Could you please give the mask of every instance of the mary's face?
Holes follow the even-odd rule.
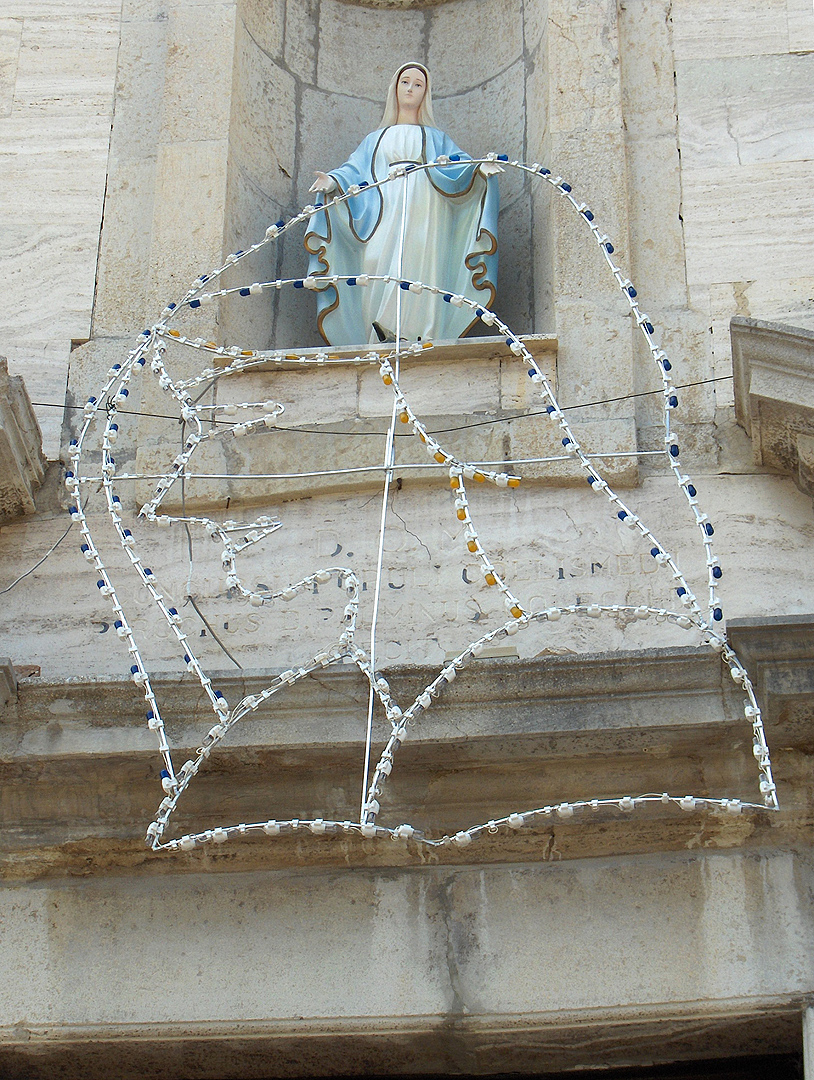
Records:
[[[400,75],[397,87],[397,100],[400,108],[406,107],[412,109],[420,106],[426,92],[426,79],[423,73],[417,68],[407,68]]]

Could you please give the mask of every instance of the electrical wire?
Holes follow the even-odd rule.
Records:
[[[398,399],[394,397],[389,428],[386,440],[384,459],[385,472],[378,543],[376,574],[371,621],[369,657],[371,676],[365,734],[365,746],[361,798],[360,823],[365,822],[372,739],[372,723],[375,700],[374,682],[376,678],[376,636],[383,569],[384,545],[388,502],[395,458],[395,440],[398,406]],[[402,210],[397,258],[399,279],[403,278],[403,257],[406,222],[407,192],[409,174],[405,174],[402,186]],[[394,371],[397,381],[400,372],[402,293],[400,287],[396,292],[396,314]]]
[[[543,411],[538,410],[530,412],[517,412],[503,417],[494,417],[459,426],[427,431],[431,434],[442,434],[542,415]],[[585,409],[663,394],[662,389],[659,389],[560,407],[561,412]],[[274,430],[282,432],[359,437],[382,437],[386,431],[373,431],[367,432],[327,430],[323,428],[315,429],[296,426],[287,427],[278,425]],[[117,409],[117,415],[171,420],[180,423],[182,419],[176,415]],[[734,375],[728,375],[676,385],[675,390],[688,389],[733,380]],[[84,406],[52,403],[32,402],[32,405],[43,408],[55,408],[79,411],[84,411]],[[207,423],[216,426],[232,427],[234,422],[207,418]],[[413,437],[410,432],[396,432],[395,438],[408,438]]]
[[[0,595],[4,595],[13,589],[17,584],[36,570],[56,549],[67,536],[73,526],[73,520],[70,525],[53,545],[36,563],[7,586],[0,591]]]
[[[242,480],[246,481],[304,479],[362,474],[390,469],[388,465],[376,464],[368,466],[352,467],[340,469],[268,474],[256,473],[241,474],[237,473],[223,474],[184,472],[185,479],[226,480]],[[503,467],[510,465],[547,464],[573,460],[572,455],[563,454],[547,457],[497,460],[493,461],[472,461],[473,467]],[[661,457],[665,454],[663,450],[640,451],[585,454],[588,460],[628,459],[652,456]],[[417,462],[394,463],[393,467],[402,472],[408,470],[448,470],[447,465],[429,461],[425,463]],[[124,474],[117,474],[116,481],[162,480],[166,474]],[[97,476],[82,477],[82,483],[101,483],[101,478]]]

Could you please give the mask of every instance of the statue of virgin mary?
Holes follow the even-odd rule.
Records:
[[[455,306],[430,293],[417,294],[398,287],[401,280],[441,287],[449,295],[465,295],[487,309],[494,302],[497,271],[497,222],[499,195],[495,174],[503,170],[493,161],[476,166],[434,123],[429,72],[423,65],[412,62],[400,66],[390,84],[381,127],[367,136],[346,163],[328,173],[319,172],[311,190],[328,196],[347,192],[354,185],[362,189],[344,202],[312,216],[304,242],[309,255],[309,277],[340,276],[340,281],[317,289],[318,328],[326,342],[336,345],[395,340],[396,333],[405,340],[449,340],[464,336],[476,320],[469,306]],[[409,170],[400,178],[365,191],[366,187],[387,177],[392,166],[423,164],[441,159],[442,164],[427,169]],[[366,281],[368,275],[389,275],[394,281]]]

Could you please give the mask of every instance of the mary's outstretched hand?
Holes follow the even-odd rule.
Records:
[[[502,166],[492,161],[486,161],[479,165],[478,170],[483,176],[487,178],[505,171]]]
[[[337,186],[335,179],[330,175],[316,170],[316,179],[309,189],[309,192],[313,193],[317,192],[328,193],[334,190]]]

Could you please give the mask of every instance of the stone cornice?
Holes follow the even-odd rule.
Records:
[[[712,652],[698,647],[520,660],[483,659],[462,673],[405,741],[383,800],[381,823],[392,827],[406,819],[436,835],[519,809],[565,800],[667,791],[756,800],[756,778],[740,692]],[[168,856],[145,849],[142,833],[160,798],[157,758],[138,695],[127,680],[73,680],[51,685],[22,680],[17,703],[7,706],[0,724],[0,766],[16,795],[4,805],[5,871],[12,878],[74,872],[110,873],[140,867],[156,872],[308,865],[411,865],[418,855],[410,846],[339,836],[305,842],[296,835]],[[731,634],[758,682],[779,788],[781,814],[754,811],[729,819],[716,814],[690,815],[657,804],[626,815],[607,811],[575,822],[557,822],[497,840],[486,836],[466,850],[433,851],[432,862],[534,861],[547,858],[669,851],[697,842],[718,847],[796,845],[810,825],[814,618],[796,618],[739,621]],[[355,669],[334,668],[296,684],[276,708],[239,725],[191,787],[177,833],[225,821],[320,816],[343,820],[357,815],[367,685]],[[206,704],[186,678],[159,678],[155,686],[165,705],[171,740],[181,756],[197,744],[212,720]],[[387,672],[397,698],[426,683],[424,668],[400,667]],[[221,682],[229,698],[268,682],[267,671]]]
[[[402,1075],[412,1076],[463,1075],[522,1075],[584,1070],[587,1054],[603,1058],[604,1068],[630,1066],[631,1060],[666,1061],[730,1056],[784,1054],[799,1041],[800,1014],[807,1002],[803,994],[789,994],[722,1001],[698,1000],[637,1007],[635,1016],[625,1015],[622,1009],[561,1009],[557,1011],[449,1016],[329,1017],[221,1022],[205,1021],[77,1025],[36,1025],[25,1021],[0,1031],[0,1062],[27,1065],[32,1050],[42,1075],[101,1077],[116,1075],[123,1046],[131,1059],[147,1058],[155,1078],[174,1077],[179,1047],[187,1060],[204,1056],[214,1077],[216,1067],[244,1062],[247,1069],[262,1056],[277,1077],[302,1077],[302,1062],[318,1058],[323,1076]],[[70,1055],[70,1073],[63,1067],[66,1046]]]
[[[730,323],[733,363],[736,417],[752,439],[755,462],[791,475],[799,487],[809,495],[814,494],[814,331],[759,320],[736,317]]]

